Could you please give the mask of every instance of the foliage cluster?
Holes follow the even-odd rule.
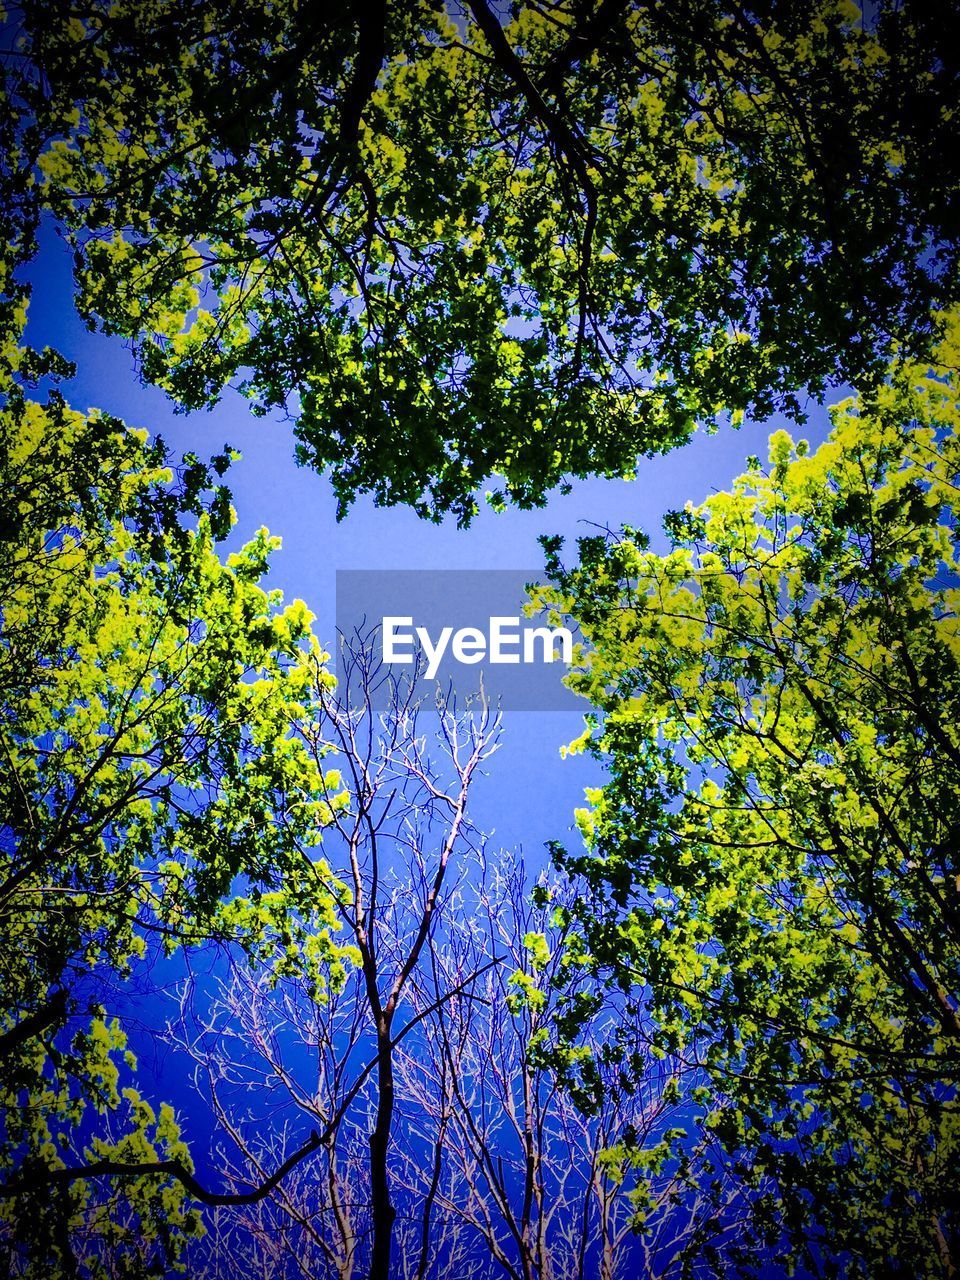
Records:
[[[882,3],[870,25],[848,0],[792,0],[751,10],[719,0],[520,4],[502,18],[485,0],[341,3],[322,19],[310,3],[227,0],[198,7],[189,0],[80,4],[27,0],[15,9],[23,59],[10,72],[43,202],[67,226],[76,254],[79,309],[92,322],[135,341],[144,376],[168,388],[187,408],[208,404],[239,377],[258,411],[285,408],[294,416],[299,460],[329,473],[344,510],[357,493],[469,521],[478,486],[495,473],[495,500],[535,504],[568,475],[632,475],[638,456],[683,444],[698,423],[801,410],[801,393],[882,376],[893,339],[922,349],[936,330],[930,309],[958,300],[956,6]]]
[[[577,815],[587,849],[556,857],[588,878],[596,894],[576,912],[589,952],[615,985],[640,988],[661,1051],[701,1065],[709,1083],[696,1093],[699,1124],[718,1134],[745,1177],[778,1182],[778,1210],[758,1199],[755,1246],[783,1232],[791,1253],[813,1264],[818,1248],[864,1274],[945,1275],[957,1247],[958,1098],[960,931],[956,834],[960,823],[960,631],[958,627],[958,325],[953,321],[935,366],[907,365],[874,394],[837,405],[829,440],[813,453],[781,431],[771,437],[767,466],[756,459],[734,487],[667,519],[673,550],[657,555],[636,532],[581,542],[579,564],[568,571],[549,547],[554,584],[542,597],[582,626],[587,644],[571,683],[597,708],[575,750],[590,748],[606,761],[610,779]]]

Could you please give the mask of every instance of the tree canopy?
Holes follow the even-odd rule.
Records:
[[[315,851],[339,787],[292,731],[308,716],[312,683],[327,677],[303,602],[287,605],[260,585],[272,542],[265,532],[223,562],[215,548],[233,518],[218,476],[230,459],[220,454],[209,469],[190,457],[174,476],[162,447],[107,415],[72,411],[55,388],[43,403],[28,396],[22,382],[58,368],[57,360],[20,348],[9,334],[0,365],[0,481],[6,508],[0,539],[0,940],[0,1160],[7,1172],[0,1187],[0,1236],[23,1275],[117,1275],[116,1267],[172,1265],[197,1221],[185,1197],[192,1166],[169,1106],[157,1112],[138,1091],[136,1067],[121,1024],[107,1015],[122,983],[141,959],[204,943],[238,940],[250,956],[265,944],[323,984],[343,965],[333,934],[337,884]],[[309,909],[313,941],[301,956],[297,923]],[[117,1177],[105,1199],[93,1175],[108,1167]]]
[[[718,1133],[748,1179],[774,1178],[781,1198],[757,1197],[753,1248],[784,1235],[787,1250],[832,1274],[952,1275],[960,1245],[955,1189],[960,1158],[960,921],[957,899],[960,808],[960,632],[958,628],[958,326],[954,319],[935,366],[904,366],[876,393],[837,406],[830,439],[813,454],[782,431],[772,436],[767,466],[755,459],[732,488],[667,519],[673,550],[656,555],[639,533],[582,542],[579,566],[565,571],[551,546],[554,586],[545,596],[578,621],[587,639],[581,669],[570,681],[597,709],[577,748],[591,747],[608,763],[609,779],[578,817],[587,851],[557,856],[588,877],[596,892],[577,917],[595,964],[646,1004],[661,1049],[702,1066],[708,1086],[696,1093],[700,1124]]]
[[[135,340],[143,373],[191,408],[211,403],[237,377],[260,410],[287,408],[294,420],[300,461],[330,472],[343,510],[358,492],[435,517],[471,518],[478,484],[496,474],[494,498],[530,506],[571,475],[631,475],[638,457],[685,442],[698,422],[800,411],[803,393],[880,377],[894,339],[920,350],[936,329],[931,310],[957,298],[958,19],[955,5],[881,2],[867,20],[846,0],[740,6],[727,0],[566,0],[553,4],[339,2],[331,8],[253,0],[56,3],[27,0],[10,13],[19,56],[4,58],[23,164],[41,169],[34,195],[66,225],[75,250],[80,309],[94,323]]]
[[[133,1277],[253,1259],[274,1275],[279,1231],[293,1274],[317,1267],[384,1280],[398,1260],[417,1277],[468,1262],[481,1239],[491,1264],[527,1280],[558,1265],[724,1274],[801,1266],[820,1276],[947,1279],[960,1268],[960,865],[960,434],[960,8],[950,0],[878,0],[862,13],[847,0],[401,0],[22,0],[4,11],[0,104],[0,1243],[16,1276]],[[571,685],[594,706],[575,749],[596,752],[608,772],[577,816],[584,847],[553,850],[563,877],[525,903],[519,877],[500,878],[507,902],[473,897],[486,926],[465,919],[455,860],[476,841],[466,791],[491,751],[491,721],[441,715],[451,772],[443,783],[404,697],[393,720],[338,704],[309,610],[265,585],[274,539],[264,530],[227,555],[234,518],[224,480],[235,453],[182,457],[105,413],[73,411],[60,388],[69,362],[25,345],[28,265],[44,218],[72,247],[77,307],[90,326],[130,341],[140,373],[190,412],[239,383],[259,415],[288,414],[300,462],[330,475],[342,515],[358,495],[468,524],[487,483],[492,505],[536,506],[577,475],[633,476],[641,457],[684,444],[695,430],[781,414],[801,423],[810,402],[847,383],[829,440],[814,453],[781,429],[729,490],[667,517],[665,554],[636,529],[584,540],[570,569],[553,538],[540,600],[585,637]],[[199,949],[228,958],[230,979],[201,1031],[169,1033],[208,1075],[210,1113],[227,1137],[217,1191],[195,1167],[177,1116],[141,1071],[120,1018],[133,979],[151,986]],[[214,1216],[211,1250],[197,1249],[198,1204],[251,1213]],[[323,832],[341,838],[343,875],[322,856]],[[314,1133],[268,1128],[284,1109]],[[223,1082],[262,1090],[238,1102]]]

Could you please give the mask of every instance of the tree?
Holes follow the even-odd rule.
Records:
[[[64,370],[61,361],[20,348],[8,330],[0,364],[0,478],[6,513],[0,535],[0,1150],[0,1232],[13,1275],[143,1275],[177,1263],[185,1239],[199,1228],[192,1201],[218,1198],[198,1183],[172,1111],[142,1097],[121,1024],[110,1012],[125,977],[167,953],[213,941],[237,941],[253,956],[261,945],[285,946],[289,965],[298,964],[302,915],[310,910],[314,980],[320,985],[343,964],[333,912],[340,889],[315,849],[336,805],[336,781],[294,732],[310,711],[310,689],[328,680],[303,602],[287,605],[260,585],[274,541],[264,532],[223,562],[215,549],[233,519],[219,476],[229,463],[229,451],[206,466],[188,456],[175,479],[162,446],[103,413],[75,413],[55,387],[43,403],[28,397],[23,381]]]
[[[716,1133],[743,1178],[772,1178],[778,1195],[755,1198],[752,1229],[725,1263],[756,1261],[764,1244],[827,1275],[939,1277],[955,1274],[960,1248],[955,1188],[960,1158],[960,917],[957,906],[960,793],[960,637],[957,620],[958,328],[954,319],[934,366],[902,365],[877,392],[836,406],[830,440],[813,454],[781,430],[771,437],[768,468],[755,459],[731,489],[666,520],[673,550],[655,555],[638,532],[581,542],[579,566],[566,571],[551,543],[548,600],[582,626],[587,643],[572,684],[596,707],[576,748],[590,747],[607,763],[608,779],[578,816],[587,849],[556,856],[589,880],[594,894],[578,916],[588,952],[616,985],[641,990],[660,1050],[704,1067],[712,1087],[696,1092],[700,1127]]]
[[[211,403],[237,377],[260,412],[285,407],[295,419],[299,461],[330,471],[343,511],[357,493],[468,521],[485,478],[500,477],[492,501],[535,505],[568,475],[632,475],[638,457],[685,442],[698,422],[802,411],[798,394],[833,382],[877,382],[894,340],[921,350],[937,328],[931,311],[957,296],[957,6],[882,0],[868,24],[847,0],[743,6],[723,0],[566,0],[510,6],[342,0],[321,20],[313,6],[249,0],[62,3],[26,0],[11,10],[17,50],[4,55],[23,162],[39,164],[38,200],[60,218],[74,248],[81,311],[91,322],[135,340],[142,371],[189,408]]]
[[[504,854],[471,873],[447,910],[431,956],[432,982],[414,993],[414,1006],[431,1010],[420,1040],[403,1045],[397,1070],[412,1118],[401,1179],[416,1203],[433,1204],[434,1239],[422,1238],[416,1280],[462,1273],[448,1242],[460,1244],[471,1274],[515,1280],[666,1279],[704,1274],[701,1255],[734,1231],[746,1206],[738,1186],[729,1179],[715,1189],[722,1215],[689,1179],[695,1151],[674,1159],[673,1140],[683,1127],[681,1073],[675,1061],[658,1061],[649,1051],[648,1028],[629,1003],[603,1001],[590,965],[574,959],[575,904],[586,885],[542,872],[532,886],[522,859]],[[574,1059],[590,1054],[590,1091],[578,1094],[548,1066],[557,1016],[576,1019],[579,1033]],[[479,971],[489,955],[502,960],[452,1000],[436,1001],[435,991],[454,988],[455,974]],[[644,1163],[633,1158],[638,1144],[646,1151]]]
[[[303,747],[319,761],[332,748],[349,789],[349,803],[334,806],[328,835],[329,859],[349,892],[339,902],[338,919],[353,961],[352,977],[334,991],[320,990],[287,964],[282,948],[257,970],[238,965],[211,1012],[197,1012],[186,999],[180,1041],[197,1062],[206,1094],[241,1163],[230,1157],[236,1179],[260,1181],[262,1170],[286,1160],[297,1115],[307,1117],[321,1141],[316,1157],[270,1199],[262,1201],[245,1217],[226,1216],[214,1244],[232,1243],[196,1265],[225,1264],[242,1252],[251,1266],[266,1257],[268,1274],[357,1276],[386,1280],[409,1254],[409,1221],[398,1223],[393,1174],[400,1134],[397,1057],[432,1010],[413,1004],[412,989],[422,986],[442,903],[477,835],[467,806],[473,785],[499,742],[499,718],[482,697],[470,708],[439,704],[431,734],[409,683],[394,684],[362,636],[345,649],[337,692],[319,686],[317,718],[299,728]],[[457,973],[433,1000],[443,1004],[474,984],[497,958],[484,956],[473,973]],[[376,696],[389,684],[388,706],[378,713]],[[315,921],[321,940],[330,923],[321,914]],[[263,1124],[262,1101],[270,1106],[270,1124]]]
[[[431,750],[430,715],[412,701],[412,684],[395,686],[384,714],[372,705],[386,672],[361,648],[347,659],[348,689],[340,688],[314,732],[337,745],[353,800],[335,821],[341,844],[327,836],[328,857],[352,889],[344,924],[362,957],[339,990],[320,1000],[300,975],[235,963],[210,996],[199,981],[185,984],[172,1039],[195,1061],[197,1082],[227,1139],[215,1158],[239,1186],[286,1160],[305,1117],[321,1137],[321,1148],[268,1196],[242,1210],[224,1209],[189,1255],[194,1272],[214,1277],[237,1270],[256,1278],[399,1276],[414,1280],[464,1274],[571,1280],[576,1276],[678,1275],[685,1259],[692,1275],[698,1250],[730,1231],[743,1207],[729,1181],[722,1222],[685,1176],[691,1160],[673,1160],[668,1134],[679,1092],[669,1066],[650,1059],[637,1022],[629,1052],[614,1048],[611,1027],[623,1025],[622,1010],[598,1013],[595,982],[581,965],[577,1015],[600,1059],[588,1113],[539,1062],[561,995],[569,1008],[572,966],[566,944],[574,886],[540,883],[533,906],[523,863],[503,856],[489,868],[462,801],[497,732],[484,703],[461,717],[441,703]],[[650,1168],[637,1171],[623,1134],[649,1140]],[[640,1091],[621,1086],[626,1066],[649,1071]]]
[[[613,1059],[597,1075],[604,1089],[591,1113],[582,1109],[554,1075],[538,1066],[538,1031],[547,1031],[562,987],[552,970],[567,965],[562,934],[549,920],[566,893],[560,885],[543,906],[531,909],[523,865],[506,859],[477,894],[469,883],[483,872],[468,860],[465,877],[446,895],[424,971],[410,989],[410,1008],[394,1049],[396,1126],[389,1153],[395,1219],[392,1274],[411,1280],[460,1275],[573,1278],[706,1276],[701,1254],[735,1232],[747,1205],[741,1188],[728,1177],[717,1197],[702,1196],[687,1174],[694,1161],[671,1161],[670,1126],[681,1120],[671,1067],[646,1056],[642,1029],[635,1025],[634,1062],[645,1060],[648,1070],[641,1090],[623,1088]],[[370,1225],[369,1135],[376,1109],[374,1072],[361,1052],[362,980],[354,969],[342,996],[321,1005],[295,979],[273,984],[268,968],[257,973],[243,965],[234,967],[208,1010],[192,985],[186,988],[175,1038],[194,1055],[203,1091],[211,1096],[235,1154],[217,1153],[239,1186],[280,1161],[296,1140],[298,1111],[329,1135],[317,1157],[302,1163],[272,1195],[240,1210],[226,1208],[210,1219],[208,1234],[190,1250],[192,1268],[211,1280],[242,1270],[253,1278],[352,1277],[366,1274]],[[380,926],[388,938],[416,891],[400,877]],[[609,1010],[591,1022],[589,1044],[599,1053],[623,1014]],[[649,1143],[649,1162],[640,1169],[624,1136]],[[557,944],[546,966],[531,963],[540,940]],[[519,932],[524,923],[545,928],[537,938]]]

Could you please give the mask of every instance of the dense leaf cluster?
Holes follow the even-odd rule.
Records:
[[[169,1107],[157,1114],[138,1093],[125,1033],[106,1013],[122,980],[144,956],[216,940],[285,947],[300,964],[296,920],[308,912],[327,942],[315,952],[315,983],[339,963],[330,932],[336,885],[312,850],[330,816],[331,778],[292,732],[305,719],[322,660],[302,602],[287,606],[260,585],[271,543],[265,532],[224,563],[214,547],[233,519],[217,475],[230,459],[222,454],[209,469],[189,457],[175,479],[162,447],[105,415],[73,412],[55,389],[44,403],[27,396],[21,381],[57,364],[17,346],[9,334],[0,361],[0,483],[6,503],[0,545],[0,1160],[8,1173],[0,1190],[0,1238],[31,1275],[68,1274],[83,1261],[86,1275],[116,1274],[116,1265],[151,1267],[174,1260],[197,1220],[176,1180],[152,1175],[121,1181],[102,1204],[94,1183],[82,1179],[55,1191],[49,1176],[57,1170],[109,1159],[127,1165],[172,1158],[191,1168]]]
[[[638,534],[583,543],[579,567],[566,571],[550,546],[554,585],[544,596],[579,622],[587,641],[581,669],[570,681],[597,709],[578,747],[594,749],[607,763],[609,780],[578,815],[587,850],[559,857],[591,880],[597,894],[580,911],[581,928],[599,971],[644,1000],[661,1050],[701,1066],[707,1084],[694,1094],[700,1126],[718,1134],[745,1179],[776,1181],[778,1196],[757,1195],[754,1235],[742,1241],[747,1259],[774,1243],[829,1275],[948,1275],[960,1235],[954,1192],[960,1159],[960,928],[957,845],[960,816],[960,693],[957,328],[954,323],[934,367],[906,366],[875,394],[837,406],[831,438],[813,454],[782,431],[771,437],[768,466],[755,462],[732,487],[668,521],[674,550],[655,555]]]
[[[28,156],[40,164],[39,199],[71,229],[82,312],[93,322],[136,341],[143,372],[190,408],[207,404],[238,377],[260,410],[289,409],[302,462],[330,472],[343,510],[357,493],[468,521],[485,478],[500,476],[493,500],[535,504],[568,475],[631,475],[638,457],[683,443],[698,423],[800,410],[805,391],[881,377],[894,338],[922,348],[935,328],[929,309],[957,298],[958,20],[953,4],[878,4],[868,24],[848,0],[763,4],[748,10],[722,0],[517,4],[507,14],[483,1],[402,3],[276,4],[263,0],[137,0],[79,5],[30,0],[14,9],[22,57],[9,68]]]

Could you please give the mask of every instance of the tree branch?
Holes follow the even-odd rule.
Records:
[[[108,1176],[125,1178],[158,1175],[171,1177],[179,1181],[193,1198],[211,1206],[229,1206],[253,1204],[267,1197],[291,1170],[322,1145],[321,1134],[314,1132],[305,1144],[292,1155],[266,1180],[249,1192],[229,1193],[211,1192],[204,1188],[182,1162],[177,1159],[131,1163],[108,1159],[93,1162],[85,1166],[38,1170],[0,1186],[0,1199],[7,1199],[44,1186],[70,1185],[74,1182]]]

